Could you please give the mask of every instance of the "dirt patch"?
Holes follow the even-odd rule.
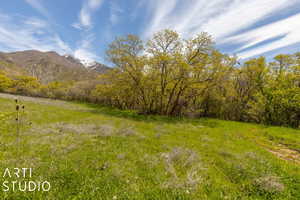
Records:
[[[300,164],[300,153],[298,151],[290,149],[285,146],[280,144],[281,145],[277,145],[276,148],[273,149],[267,148],[268,151],[273,154],[282,159],[295,162],[295,163]]]
[[[83,108],[77,105],[73,105],[72,103],[60,100],[48,99],[46,98],[32,97],[17,95],[2,93],[0,93],[0,98],[9,99],[19,99],[20,101],[31,102],[41,104],[43,104],[57,106],[72,110],[87,111],[93,110],[88,108]]]
[[[267,175],[268,176],[261,177],[257,179],[254,181],[254,185],[256,185],[259,189],[264,191],[267,192],[271,193],[278,192],[283,192],[285,187],[283,183],[281,183],[281,181],[279,177],[275,176],[271,176]]]
[[[164,162],[166,173],[168,176],[168,178],[162,185],[163,188],[182,189],[186,189],[189,191],[195,189],[201,182],[204,176],[202,171],[207,169],[203,167],[203,164],[200,159],[197,153],[192,150],[184,148],[178,147],[168,152],[162,153],[161,157]]]

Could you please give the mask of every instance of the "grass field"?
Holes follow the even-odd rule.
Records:
[[[300,199],[300,130],[210,119],[182,119],[152,116],[141,116],[129,111],[120,111],[94,105],[29,98],[25,98],[23,102],[25,106],[25,113],[22,119],[19,136],[16,130],[16,123],[12,120],[6,127],[3,123],[0,135],[0,183],[6,180],[2,175],[5,168],[18,168],[25,167],[33,169],[33,175],[30,180],[48,180],[51,184],[51,190],[47,192],[29,192],[13,191],[5,192],[1,188],[0,195],[1,199],[20,200],[18,199],[64,200],[113,199],[148,200],[173,199],[278,199]],[[10,95],[0,95],[0,112],[9,112],[15,110],[15,103]],[[28,181],[28,176],[17,181]]]

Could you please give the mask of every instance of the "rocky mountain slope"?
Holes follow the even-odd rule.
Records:
[[[6,71],[10,76],[27,75],[35,77],[41,81],[41,82],[46,83],[53,81],[73,81],[90,80],[91,78],[95,78],[98,74],[107,72],[110,68],[102,64],[96,62],[88,66],[84,65],[81,61],[69,55],[60,55],[57,53],[52,51],[48,52],[44,52],[33,50],[26,50],[28,51],[23,51],[7,53],[0,52],[0,70]]]

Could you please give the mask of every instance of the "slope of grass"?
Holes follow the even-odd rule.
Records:
[[[276,127],[270,127],[259,125],[210,119],[181,119],[153,116],[141,116],[129,111],[121,111],[93,105],[74,103],[61,103],[30,99],[24,102],[26,113],[21,131],[20,141],[17,140],[16,129],[14,121],[0,133],[0,183],[7,179],[1,177],[5,168],[26,167],[32,167],[34,175],[30,180],[48,180],[51,184],[51,190],[47,192],[4,192],[1,188],[0,195],[1,199],[60,199],[64,200],[75,199],[176,199],[300,199],[300,165],[293,159],[280,158],[270,151],[283,146],[296,152],[300,151],[300,131],[295,129]],[[1,97],[0,102],[0,112],[14,110],[14,102],[10,99]]]

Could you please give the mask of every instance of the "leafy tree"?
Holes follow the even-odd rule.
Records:
[[[297,127],[300,125],[300,53],[277,55],[272,62],[267,62],[264,57],[253,58],[243,63],[237,62],[237,57],[224,54],[217,50],[211,37],[206,33],[201,33],[192,38],[184,39],[176,32],[171,30],[164,30],[154,34],[148,41],[142,41],[138,36],[130,35],[118,38],[110,44],[107,52],[107,58],[114,64],[114,68],[106,73],[99,76],[96,81],[93,76],[88,75],[89,79],[79,78],[69,78],[84,76],[89,73],[85,70],[68,70],[62,73],[60,65],[53,65],[44,60],[38,65],[28,68],[32,76],[16,76],[11,79],[5,74],[0,72],[0,92],[4,91],[59,99],[87,101],[103,104],[123,109],[133,109],[143,114],[155,114],[177,116],[208,117],[214,117],[222,119],[243,121]],[[62,81],[53,81],[53,77],[61,77]],[[44,72],[46,65],[51,68],[49,72]]]
[[[102,83],[98,85],[92,94],[99,102],[123,109],[135,109],[143,113],[148,113],[166,115],[187,115],[213,117],[232,120],[247,121],[284,125],[299,126],[299,84],[300,54],[286,55],[282,54],[275,57],[273,62],[267,63],[264,57],[251,59],[242,64],[238,63],[236,57],[223,54],[215,49],[212,38],[206,33],[202,33],[193,38],[187,39],[182,39],[179,34],[171,30],[165,30],[157,33],[145,43],[136,36],[130,35],[126,37],[116,39],[109,47],[107,54],[110,61],[115,64],[115,69],[101,77]]]
[[[11,79],[7,77],[5,73],[0,71],[0,92],[3,92],[12,86],[12,81]]]
[[[18,76],[13,82],[13,92],[17,93],[18,94],[32,95],[36,95],[40,86],[40,84],[36,78],[29,76]]]

